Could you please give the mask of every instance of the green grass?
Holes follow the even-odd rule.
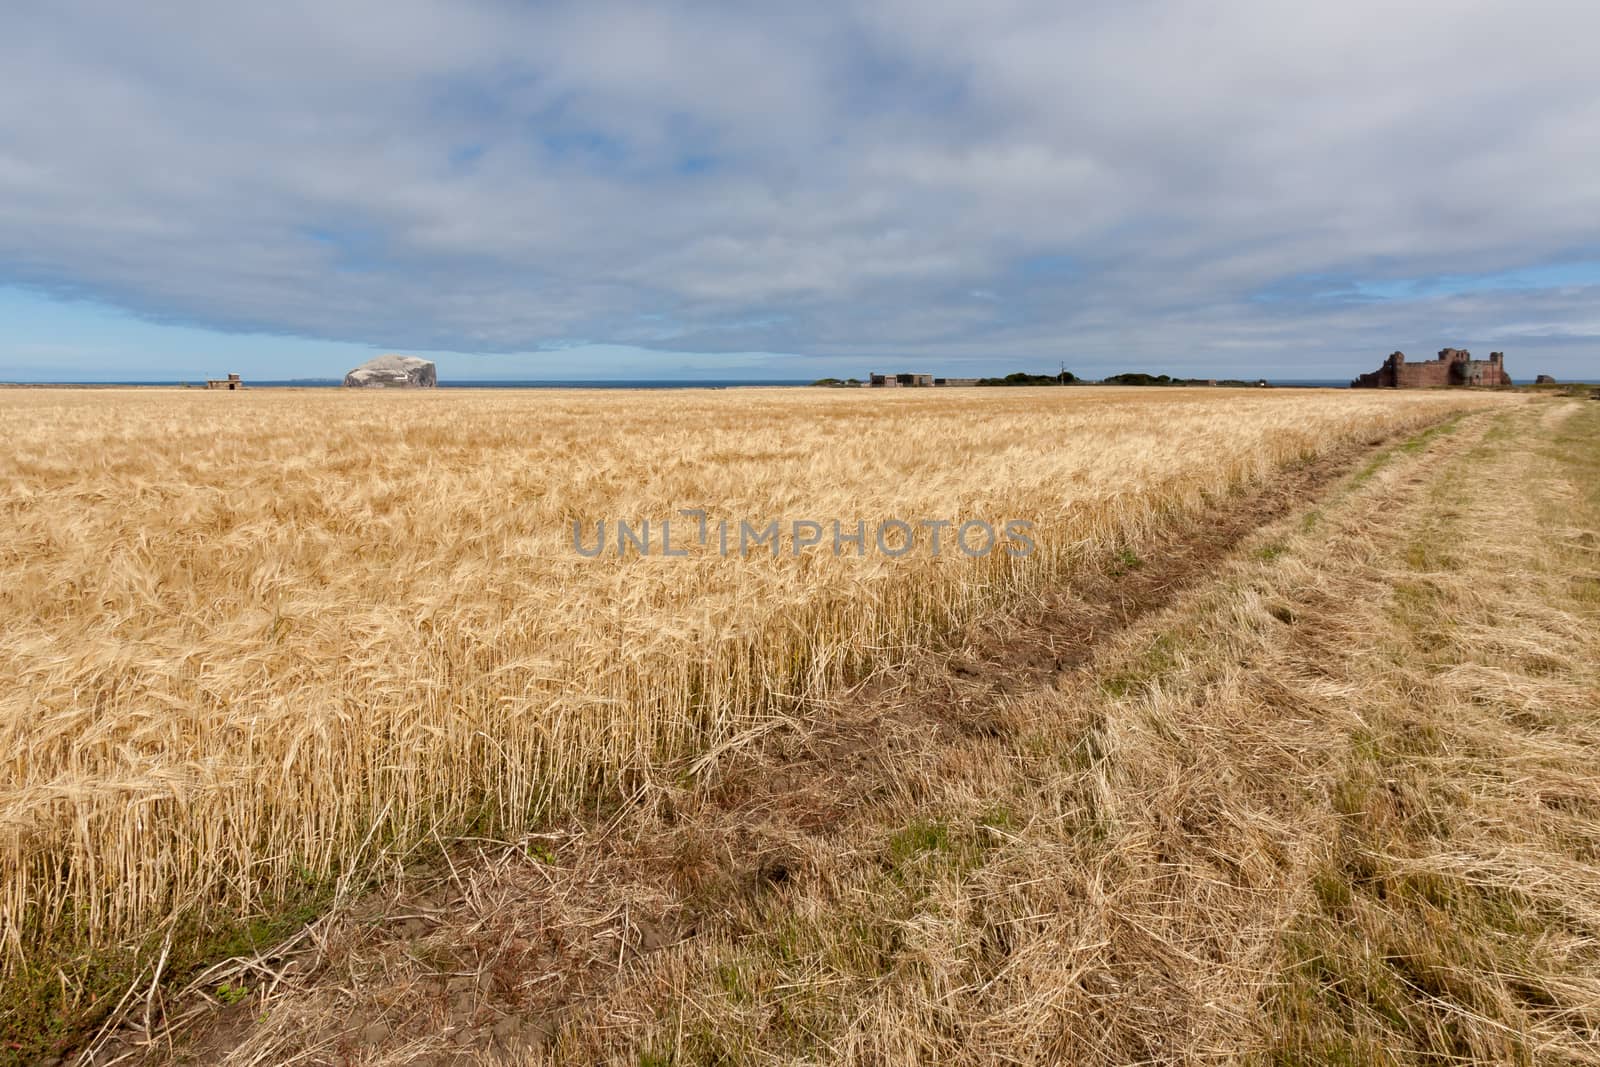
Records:
[[[1114,577],[1120,577],[1139,569],[1143,567],[1144,561],[1130,548],[1124,547],[1115,555],[1107,572]]]
[[[1350,479],[1350,488],[1356,488],[1366,483],[1397,456],[1415,454],[1421,451],[1438,438],[1455,432],[1459,427],[1466,413],[1457,413],[1439,423],[1425,429],[1396,445],[1378,452]]]
[[[80,939],[53,942],[73,946],[49,958],[42,958],[7,979],[0,993],[0,1065],[23,1064],[65,1053],[108,1017],[128,988],[150,985],[154,961],[161,956],[164,939],[155,933],[140,943],[117,946],[91,946]],[[276,945],[321,915],[331,900],[331,889],[310,885],[298,899],[268,913],[238,922],[207,925],[187,924],[174,931],[162,977],[167,986],[182,985],[214,963],[231,958],[253,955]],[[225,1004],[237,1003],[249,995],[243,987],[224,984],[213,991]]]
[[[1257,549],[1254,554],[1257,559],[1266,562],[1274,561],[1286,551],[1286,546],[1281,542],[1272,542]]]
[[[1157,634],[1135,662],[1126,669],[1107,675],[1100,683],[1102,690],[1109,695],[1117,698],[1138,695],[1146,691],[1180,666],[1178,655],[1178,643],[1172,634]]]

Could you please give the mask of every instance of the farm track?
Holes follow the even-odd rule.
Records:
[[[1328,486],[1395,442],[1388,438],[1338,451],[1292,469],[1257,491],[1215,504],[1208,512],[1127,555],[1109,571],[1085,575],[1027,611],[988,621],[944,653],[927,653],[797,718],[782,719],[700,758],[671,780],[645,782],[635,795],[581,826],[559,829],[515,843],[471,842],[454,847],[440,866],[413,872],[399,895],[373,896],[320,921],[284,949],[210,973],[204,993],[223,983],[253,992],[247,1002],[227,1007],[196,991],[167,1006],[172,1025],[149,1037],[128,1026],[97,1041],[84,1062],[273,1062],[293,1052],[308,1062],[450,1063],[538,1048],[568,1020],[624,982],[643,959],[707,936],[736,939],[790,889],[805,882],[844,885],[848,870],[877,862],[876,850],[864,847],[892,808],[916,802],[917,783],[974,759],[983,760],[1018,732],[1011,708],[1093,669],[1099,648],[1209,576],[1261,527],[1309,507]]]

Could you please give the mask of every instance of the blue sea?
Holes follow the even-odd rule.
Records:
[[[803,386],[812,384],[810,380],[744,380],[740,379],[662,380],[628,380],[557,381],[551,380],[443,380],[438,383],[440,388],[505,389],[717,389],[737,387]],[[127,386],[204,387],[204,380],[142,380],[96,381],[81,380],[75,381],[20,383],[31,386],[57,385],[110,387]],[[342,386],[342,379],[308,379],[266,380],[246,378],[243,383],[247,388],[336,388]]]
[[[760,387],[789,387],[811,385],[811,380],[757,380],[735,379],[669,380],[639,379],[628,380],[444,380],[439,382],[439,388],[505,389],[714,389]],[[247,378],[244,385],[249,388],[333,388],[342,386],[342,379],[319,379],[260,380]],[[174,387],[186,384],[197,387],[203,387],[204,381],[151,380],[123,381],[74,381],[54,383],[24,383],[30,385],[56,384],[78,386],[159,386]],[[1268,379],[1270,386],[1294,388],[1349,388],[1349,379]]]
[[[640,380],[441,380],[438,384],[440,388],[507,389],[685,389],[809,385],[811,380],[751,380],[729,379],[683,380]],[[341,386],[342,380],[248,383],[266,386]]]

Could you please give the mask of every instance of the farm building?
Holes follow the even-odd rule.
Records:
[[[935,383],[932,374],[917,373],[880,374],[873,372],[869,376],[869,386],[881,388],[888,387],[931,387]]]
[[[1503,353],[1492,352],[1488,360],[1473,360],[1467,350],[1445,348],[1432,361],[1408,363],[1404,354],[1398,351],[1391,354],[1377,371],[1361,375],[1350,383],[1353,388],[1433,388],[1457,386],[1508,386],[1513,383],[1505,371]]]
[[[243,385],[240,375],[235,373],[231,373],[224,379],[207,379],[207,389],[232,390],[242,389]]]

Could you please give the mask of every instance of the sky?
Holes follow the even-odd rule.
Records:
[[[968,375],[1066,367],[1090,378],[1127,369],[1195,376],[1350,377],[1397,349],[1421,359],[1446,346],[1505,351],[1512,376],[1600,377],[1600,8],[1590,0],[1285,3],[1281,0],[1122,0],[760,4],[359,0],[248,5],[12,0],[0,13],[0,381],[335,377],[381,351],[434,358],[442,379],[807,378],[897,369]]]

